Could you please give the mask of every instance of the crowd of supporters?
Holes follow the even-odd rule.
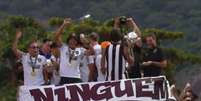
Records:
[[[22,66],[24,80],[23,85],[32,86],[51,85],[59,85],[76,83],[87,82],[105,81],[126,79],[131,78],[138,78],[158,76],[163,75],[163,70],[167,65],[167,61],[163,52],[161,48],[157,44],[157,37],[153,34],[148,35],[142,40],[142,34],[139,28],[135,22],[132,18],[128,18],[116,17],[114,20],[114,27],[110,34],[110,40],[106,40],[102,42],[99,42],[99,34],[95,32],[91,32],[91,34],[87,35],[84,33],[71,33],[65,41],[62,40],[62,36],[64,29],[68,27],[72,22],[70,18],[66,18],[63,22],[63,24],[59,27],[55,33],[55,39],[44,39],[40,46],[37,40],[31,41],[27,47],[27,53],[20,51],[18,47],[18,43],[23,33],[19,28],[16,32],[16,36],[13,44],[12,49],[16,56],[19,61],[21,62]],[[122,26],[126,27],[127,31],[123,30]]]

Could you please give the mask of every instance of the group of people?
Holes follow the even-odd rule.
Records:
[[[145,43],[143,43],[141,32],[137,25],[132,18],[126,18],[125,23],[122,23],[120,16],[114,19],[114,27],[110,34],[110,40],[106,40],[100,43],[99,40],[99,35],[93,31],[91,34],[87,35],[83,33],[79,34],[72,33],[68,35],[66,42],[62,42],[62,35],[65,28],[69,26],[72,22],[70,18],[66,18],[63,23],[55,33],[54,41],[49,39],[44,39],[43,42],[39,45],[38,41],[34,40],[29,43],[27,47],[27,53],[19,50],[18,46],[18,42],[22,36],[22,32],[18,29],[16,32],[16,36],[12,46],[12,49],[16,56],[18,60],[20,60],[23,68],[24,78],[24,85],[33,86],[47,85],[51,84],[58,85],[74,83],[87,82],[104,81],[117,80],[129,78],[136,78],[158,76],[162,74],[162,69],[166,68],[167,62],[162,50],[158,46],[156,37],[153,33],[145,37]],[[126,27],[128,34],[122,31],[122,26]],[[143,46],[147,46],[146,48]]]
[[[161,48],[157,44],[157,40],[155,34],[150,34],[146,36],[142,40],[142,35],[140,30],[137,25],[132,18],[126,18],[123,23],[121,17],[116,17],[114,20],[114,26],[113,30],[109,33],[110,37],[110,40],[106,40],[102,42],[99,42],[99,35],[93,31],[91,34],[87,35],[83,33],[78,34],[72,33],[68,35],[66,42],[62,42],[62,35],[65,28],[69,26],[72,22],[70,18],[64,19],[63,23],[55,33],[55,40],[45,39],[39,44],[38,40],[32,40],[27,46],[27,52],[20,51],[18,47],[18,42],[23,34],[20,29],[16,29],[16,36],[12,46],[12,49],[15,55],[22,65],[23,74],[24,80],[23,85],[30,86],[55,85],[59,85],[75,83],[88,82],[105,81],[118,80],[130,78],[138,78],[159,76],[163,74],[163,70],[167,65],[167,61],[163,52]],[[188,101],[192,100],[192,92],[189,83],[179,96],[174,86],[172,87],[171,91],[174,96],[180,101]],[[128,31],[123,30],[124,28]]]

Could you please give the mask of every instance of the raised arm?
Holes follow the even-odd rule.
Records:
[[[71,19],[70,18],[66,18],[66,20],[65,18],[63,23],[56,32],[55,35],[56,42],[59,47],[61,47],[62,43],[62,40],[61,35],[63,32],[65,27],[71,23]]]
[[[130,64],[131,66],[134,62],[134,59],[131,54],[130,50],[131,46],[131,43],[127,43],[130,44],[128,46],[124,46],[123,49],[123,53],[125,58],[129,65],[130,68]]]
[[[22,34],[22,32],[18,29],[16,32],[16,36],[14,41],[12,45],[12,50],[17,58],[17,59],[21,58],[23,52],[19,50],[17,45],[20,38],[21,38]]]
[[[127,20],[129,27],[131,27],[133,31],[137,33],[138,37],[141,37],[141,32],[139,28],[135,22],[132,18],[127,18]]]
[[[114,18],[114,29],[119,30],[120,30],[120,24],[119,17],[115,17],[117,18]]]

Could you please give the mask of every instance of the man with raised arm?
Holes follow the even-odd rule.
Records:
[[[106,73],[106,81],[114,80],[118,80],[125,79],[126,77],[125,73],[126,71],[126,63],[130,64],[129,65],[133,64],[134,60],[129,51],[131,47],[131,45],[129,41],[126,46],[122,40],[123,38],[122,34],[118,28],[116,27],[119,21],[119,18],[116,18],[115,20],[114,27],[113,31],[110,33],[111,37],[111,43],[102,53],[101,65],[101,69],[103,73]]]
[[[70,24],[71,23],[71,19],[67,18],[68,19],[65,19],[63,23],[60,27],[55,34],[56,41],[58,46],[59,46],[60,50],[60,75],[61,77],[60,84],[62,84],[77,83],[82,82],[81,79],[80,70],[80,66],[82,58],[85,54],[85,52],[84,50],[80,48],[79,44],[79,40],[78,35],[77,37],[75,33],[73,33],[69,35],[66,43],[62,43],[62,40],[61,35],[63,32],[64,28]]]
[[[31,41],[28,45],[27,47],[28,53],[23,52],[18,49],[17,45],[19,40],[22,35],[22,32],[19,30],[16,31],[16,36],[12,46],[12,49],[17,58],[21,60],[23,66],[24,76],[24,85],[31,86],[37,86],[41,85],[46,84],[46,79],[45,81],[43,75],[45,65],[46,63],[46,58],[44,56],[40,55],[39,54],[39,50],[38,43],[35,41]]]

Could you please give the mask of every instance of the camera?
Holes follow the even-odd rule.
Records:
[[[127,21],[127,17],[125,16],[121,16],[119,19],[121,25],[125,25]]]

